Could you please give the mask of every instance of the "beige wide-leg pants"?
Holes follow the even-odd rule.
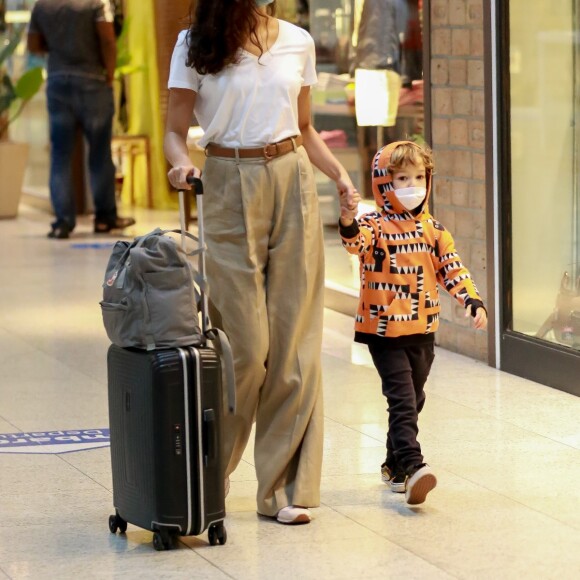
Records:
[[[226,475],[231,474],[240,461],[255,421],[255,467],[258,481],[257,512],[273,517],[281,508],[291,505],[313,507],[319,505],[323,436],[321,369],[321,344],[323,321],[324,259],[322,229],[312,168],[304,147],[295,151],[271,160],[207,157],[203,176],[207,253],[207,267],[212,323],[225,331],[231,341],[236,372],[237,408],[235,416],[226,415],[224,425]]]

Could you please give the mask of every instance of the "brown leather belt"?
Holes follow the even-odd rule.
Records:
[[[295,137],[291,137],[276,143],[268,144],[262,147],[250,148],[228,148],[213,144],[208,144],[205,150],[207,156],[218,157],[237,158],[264,158],[268,160],[284,155],[294,150],[298,147],[302,145],[302,136],[299,135]]]

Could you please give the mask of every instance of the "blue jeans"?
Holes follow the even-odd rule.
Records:
[[[71,75],[59,75],[48,78],[47,86],[47,101],[49,117],[51,150],[50,181],[50,196],[56,218],[55,225],[65,223],[72,231],[76,223],[75,197],[73,189],[71,160],[73,155],[77,127],[81,128],[88,144],[89,152],[88,159],[90,182],[95,210],[95,221],[102,223],[113,223],[117,216],[115,193],[115,170],[111,152],[112,124],[114,112],[113,90],[104,81],[90,78]]]

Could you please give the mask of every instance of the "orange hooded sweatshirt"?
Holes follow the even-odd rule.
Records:
[[[410,212],[404,208],[395,195],[391,175],[387,169],[392,151],[403,142],[395,142],[381,149],[374,158],[372,170],[372,187],[375,200],[380,210],[365,214],[348,227],[339,226],[343,245],[349,253],[359,256],[361,283],[359,304],[355,324],[355,341],[364,343],[388,341],[394,347],[433,341],[439,322],[440,304],[438,290],[438,283],[465,307],[470,307],[473,317],[478,307],[483,307],[483,302],[469,272],[457,254],[451,234],[428,213],[428,203],[431,191],[432,177],[429,170],[426,176],[427,197],[418,208]]]

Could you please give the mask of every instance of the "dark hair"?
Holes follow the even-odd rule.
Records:
[[[254,0],[192,0],[190,12],[192,21],[187,35],[189,48],[186,65],[196,69],[199,74],[217,74],[226,67],[239,61],[239,51],[250,37],[260,49],[260,57],[264,51],[256,34],[256,30],[260,14]],[[267,7],[268,15],[275,15],[275,2]]]

